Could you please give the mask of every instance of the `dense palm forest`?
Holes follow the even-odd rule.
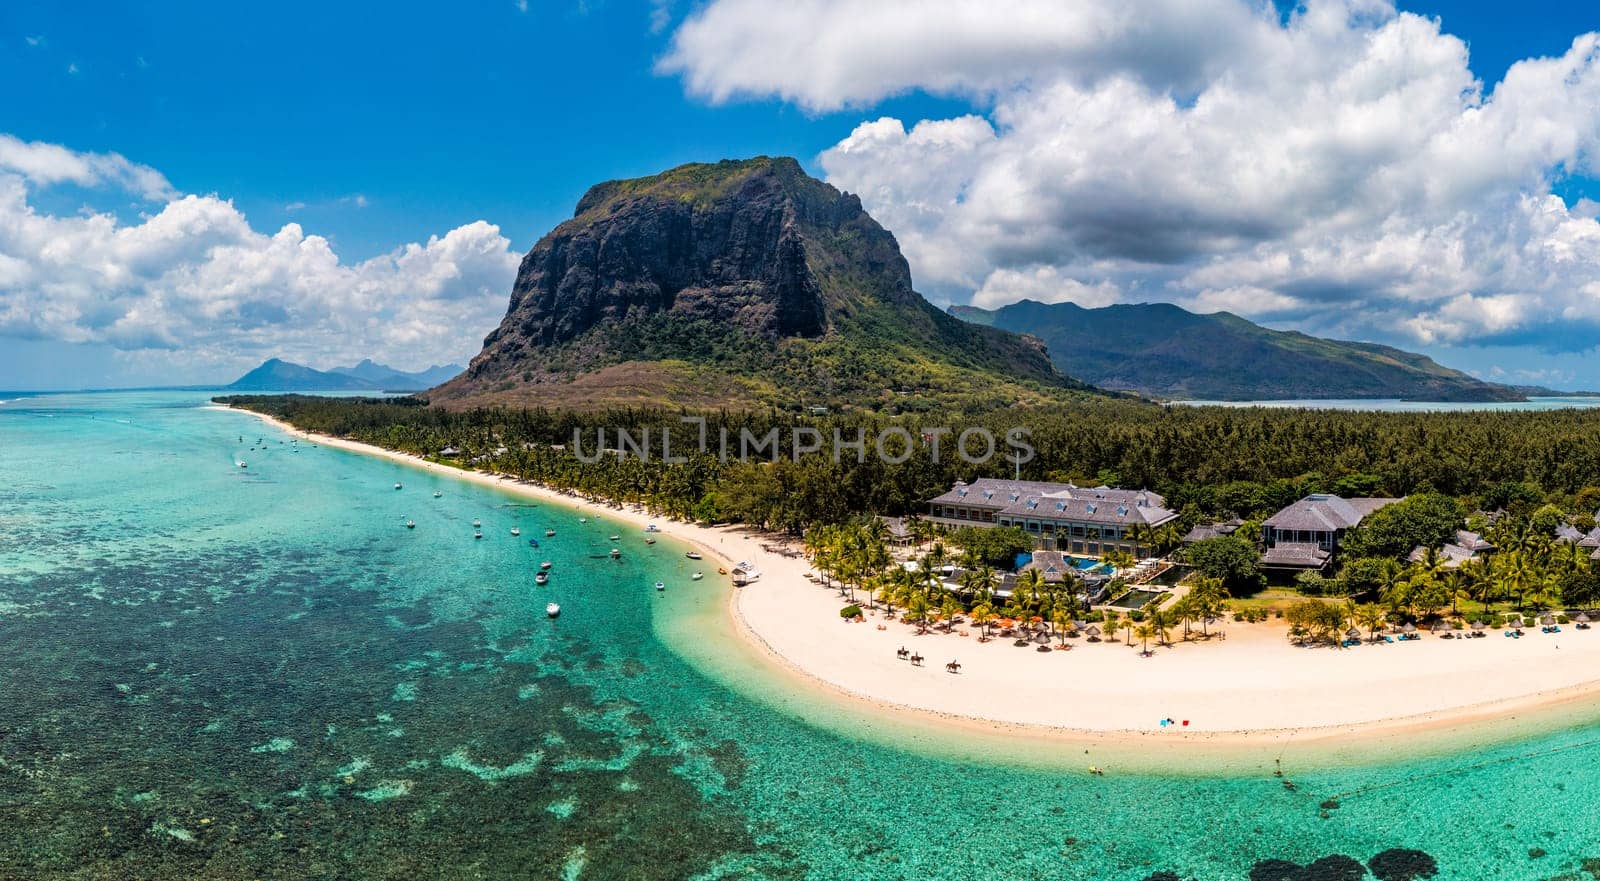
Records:
[[[644,502],[668,515],[746,523],[796,533],[813,524],[842,522],[859,513],[913,513],[957,479],[1014,474],[1004,446],[984,465],[971,465],[952,453],[954,435],[971,425],[989,428],[997,437],[1014,427],[1025,427],[1037,455],[1019,466],[1022,477],[1148,488],[1164,494],[1188,523],[1216,515],[1260,518],[1310,492],[1397,496],[1432,492],[1458,499],[1466,510],[1545,502],[1576,513],[1600,498],[1600,410],[1412,414],[1256,409],[1162,407],[1130,401],[1092,401],[1068,407],[993,411],[956,425],[923,416],[888,417],[849,413],[807,419],[779,412],[705,412],[706,452],[692,451],[701,429],[675,410],[618,410],[581,413],[548,410],[491,409],[451,412],[413,400],[289,396],[236,396],[219,400],[282,418],[299,427],[437,458],[446,447],[458,451],[457,462],[625,502]],[[837,461],[827,452],[771,462],[720,461],[717,438],[746,430],[756,435],[804,424],[828,437],[869,438],[862,462],[850,451]],[[619,427],[638,435],[650,427],[654,457],[606,455],[588,464],[571,449],[576,436],[591,459],[601,427],[612,447]],[[918,439],[905,462],[891,465],[875,454],[871,439],[892,427]],[[686,458],[682,465],[661,462],[661,429],[672,431],[672,455]],[[951,428],[936,459],[929,438]]]
[[[303,429],[345,437],[468,467],[491,470],[613,501],[645,504],[666,516],[752,525],[806,536],[819,568],[835,574],[853,603],[857,591],[926,623],[971,614],[975,623],[1009,619],[1060,621],[1087,614],[1075,589],[1054,590],[1025,580],[1003,605],[990,597],[997,566],[1015,555],[1004,530],[960,530],[941,537],[960,551],[973,584],[955,593],[885,562],[879,521],[864,514],[915,514],[956,480],[1019,473],[1025,478],[1151,488],[1181,512],[1180,528],[1221,516],[1243,518],[1239,532],[1199,543],[1183,553],[1197,577],[1181,603],[1105,621],[1160,641],[1175,623],[1207,620],[1221,612],[1220,596],[1252,596],[1265,585],[1253,539],[1262,518],[1310,492],[1410,497],[1371,516],[1346,536],[1331,572],[1300,574],[1293,595],[1311,598],[1284,608],[1294,638],[1343,639],[1348,626],[1372,631],[1382,623],[1481,620],[1493,626],[1550,608],[1586,608],[1600,602],[1600,569],[1576,543],[1556,540],[1557,526],[1593,529],[1600,496],[1600,409],[1538,412],[1405,414],[1260,409],[1161,407],[1129,401],[1092,402],[1070,407],[997,411],[956,426],[933,420],[851,413],[806,419],[775,411],[692,414],[657,410],[592,412],[498,409],[452,412],[414,400],[287,396],[237,396],[218,400],[284,419]],[[721,457],[722,437],[789,435],[794,428],[813,428],[819,437],[868,438],[863,455],[823,452],[793,457],[788,447],[749,461]],[[999,437],[1020,426],[1037,455],[1015,464],[1002,444],[987,464],[971,465],[953,452],[957,434],[975,425]],[[1437,549],[1465,524],[1485,534],[1499,552],[1453,569],[1431,549],[1422,559],[1407,559],[1414,547]],[[901,430],[910,450],[887,444],[888,461],[875,454],[873,439],[886,430]],[[616,435],[619,428],[646,442],[650,456],[600,451],[629,445]],[[1152,544],[1170,550],[1180,532],[1169,530]],[[1259,607],[1234,607],[1235,616],[1263,613]],[[664,429],[673,432],[669,451],[660,446]],[[926,541],[928,524],[912,522]]]

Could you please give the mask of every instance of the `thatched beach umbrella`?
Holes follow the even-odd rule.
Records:
[[[1482,631],[1486,628],[1486,624],[1480,620],[1474,620],[1470,625],[1471,629],[1475,631]]]
[[[1591,622],[1591,619],[1586,612],[1580,612],[1575,619],[1576,622],[1586,624]]]
[[[1101,631],[1099,627],[1095,625],[1089,625],[1085,631],[1090,638],[1097,638],[1101,635]]]
[[[1542,626],[1550,626],[1556,624],[1556,619],[1551,615],[1547,613],[1539,619]]]
[[[1403,633],[1412,633],[1416,632],[1416,627],[1413,623],[1407,622],[1402,628]]]
[[[1433,633],[1440,633],[1448,631],[1452,628],[1449,625],[1443,621],[1439,621],[1434,624],[1431,629]]]
[[[1358,628],[1352,627],[1345,632],[1346,638],[1353,640],[1359,639],[1361,635],[1361,631]]]

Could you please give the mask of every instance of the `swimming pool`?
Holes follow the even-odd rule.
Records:
[[[1076,556],[1068,554],[1062,555],[1073,567],[1081,572],[1097,574],[1109,574],[1113,571],[1113,567],[1095,558]],[[1032,553],[1018,553],[1015,562],[1015,568],[1019,570],[1031,562],[1033,557]]]
[[[1071,560],[1076,568],[1085,572],[1103,573],[1110,574],[1114,568],[1108,563],[1092,558],[1070,556],[1066,558]]]
[[[1164,596],[1165,592],[1140,589],[1133,589],[1124,593],[1108,603],[1109,606],[1126,609],[1141,609],[1153,599]]]

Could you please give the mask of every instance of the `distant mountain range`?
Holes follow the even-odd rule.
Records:
[[[457,408],[491,403],[582,408],[621,405],[748,407],[856,406],[898,412],[913,409],[977,410],[1023,402],[1061,401],[1094,392],[1054,369],[1041,346],[1021,336],[956,320],[925,300],[912,286],[910,271],[894,237],[863,210],[859,199],[811,177],[792,158],[761,158],[681,166],[653,176],[597,184],[580,199],[573,217],[542,237],[521,263],[505,317],[463,374],[429,393],[430,401]]]
[[[418,372],[406,372],[367,360],[351,367],[336,367],[326,372],[273,357],[226,387],[230,390],[241,391],[341,391],[360,390],[383,391],[421,391],[443,383],[462,371],[457,365],[434,366]]]
[[[1379,344],[1322,339],[1298,332],[1271,330],[1229,313],[1196,314],[1171,304],[1157,303],[1086,308],[1070,303],[1047,304],[1026,300],[993,311],[955,305],[948,311],[965,321],[1035,336],[1046,345],[1055,366],[1063,372],[1101,388],[1131,391],[1163,399],[1228,400],[1391,398],[1426,401],[1477,401],[1522,400],[1529,394],[1559,394],[1546,389],[1490,383],[1438,364],[1428,357]]]

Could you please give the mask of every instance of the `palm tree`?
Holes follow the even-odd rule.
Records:
[[[1102,554],[1103,561],[1119,571],[1132,568],[1136,561],[1132,554],[1120,548],[1115,548]]]
[[[989,638],[988,629],[996,614],[993,608],[986,601],[974,607],[969,615],[972,623],[979,625],[981,629],[980,639],[985,641]]]
[[[1051,622],[1055,629],[1060,645],[1065,646],[1066,633],[1072,624],[1072,618],[1071,611],[1063,605],[1059,605],[1054,608],[1051,618]]]
[[[1105,635],[1108,641],[1116,641],[1116,631],[1122,627],[1122,618],[1120,613],[1114,610],[1109,610],[1105,612],[1104,622],[1105,624]]]
[[[1403,569],[1392,563],[1386,567],[1379,584],[1379,599],[1395,611],[1401,610],[1406,604],[1407,589],[1409,584]]]
[[[941,604],[941,611],[946,622],[946,631],[950,632],[953,628],[955,618],[965,610],[962,604],[952,595],[946,593]]]
[[[886,574],[881,574],[874,577],[870,582],[872,592],[880,603],[884,605],[887,614],[892,617],[894,611],[893,605],[897,598],[899,591],[899,585],[893,578]]]
[[[1532,564],[1527,555],[1519,551],[1514,551],[1507,555],[1503,565],[1502,574],[1503,583],[1509,588],[1516,597],[1516,610],[1520,612],[1523,608],[1525,595],[1535,578]]]
[[[1169,522],[1156,529],[1153,538],[1154,545],[1157,553],[1161,555],[1167,554],[1174,548],[1181,544],[1183,534],[1179,530],[1175,522]]]
[[[1533,579],[1528,595],[1529,600],[1535,609],[1543,610],[1552,606],[1559,600],[1561,578],[1558,573],[1551,571]]]
[[[1187,594],[1172,604],[1169,610],[1169,615],[1183,627],[1183,640],[1188,641],[1191,631],[1191,622],[1196,620],[1197,614],[1195,610],[1195,604],[1192,598],[1192,594]]]
[[[1459,599],[1468,593],[1467,588],[1468,580],[1460,568],[1445,569],[1441,574],[1440,579],[1451,599],[1451,616],[1456,618],[1460,617],[1459,608]]]
[[[906,606],[906,612],[903,616],[903,620],[918,624],[918,633],[926,633],[926,622],[930,611],[928,602],[925,596],[921,594],[916,594],[910,598]]]
[[[1172,627],[1172,619],[1170,613],[1165,612],[1158,608],[1160,600],[1152,600],[1145,608],[1147,616],[1147,624],[1153,628],[1159,644],[1165,645],[1170,644],[1170,631]]]
[[[992,576],[989,570],[984,567],[964,570],[958,580],[962,588],[974,602],[984,602],[987,598],[983,595],[992,583]]]
[[[1353,618],[1356,624],[1369,630],[1369,638],[1375,642],[1378,628],[1382,627],[1387,617],[1387,611],[1377,603],[1367,603],[1357,606],[1353,611]]]
[[[1479,603],[1486,608],[1492,600],[1496,588],[1490,558],[1474,558],[1465,562],[1459,569],[1465,581],[1468,598]]]
[[[1224,582],[1218,578],[1202,577],[1194,583],[1186,597],[1190,602],[1193,612],[1201,620],[1203,636],[1209,637],[1208,622],[1220,616],[1225,611],[1228,594]]]
[[[1157,538],[1157,531],[1144,522],[1135,522],[1129,529],[1128,536],[1136,549],[1143,548],[1152,552],[1156,550]]]
[[[1158,636],[1160,632],[1153,621],[1147,621],[1140,623],[1134,632],[1142,641],[1142,653],[1149,654],[1148,649],[1148,643],[1150,639]]]

